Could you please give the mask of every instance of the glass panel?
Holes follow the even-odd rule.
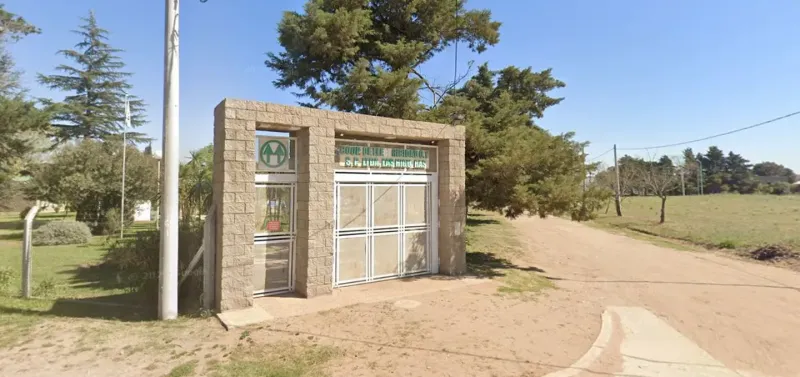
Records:
[[[398,267],[398,239],[399,235],[395,234],[388,234],[384,235],[374,235],[374,242],[373,260],[374,268],[374,276],[389,275],[394,275],[399,273]]]
[[[438,169],[438,150],[434,148],[429,148],[431,149],[427,149],[429,157],[427,169],[427,172],[436,172]]]
[[[375,185],[373,195],[373,226],[395,226],[399,225],[398,201],[399,185]]]
[[[405,202],[405,224],[427,224],[427,200],[428,202],[426,186],[422,185],[406,185],[405,189],[406,193]]]
[[[343,185],[339,187],[339,220],[338,229],[365,228],[367,224],[367,211],[366,207],[367,203],[366,197],[367,193],[366,186],[345,186]]]
[[[405,236],[404,258],[405,272],[408,273],[418,272],[427,270],[427,232],[415,232],[413,233],[406,233]]]
[[[260,172],[265,171],[295,171],[296,147],[295,141],[285,137],[263,136],[256,136],[256,148],[255,152],[256,164],[256,171]]]
[[[366,277],[366,250],[367,248],[366,237],[361,237],[339,238],[339,253],[338,257],[339,273],[339,281],[362,279]]]
[[[292,201],[292,186],[282,185],[271,185],[267,186],[256,186],[255,234],[288,233],[292,231],[291,227]]]
[[[253,248],[254,267],[253,276],[253,281],[254,291],[260,291],[289,288],[289,262],[290,242],[284,243],[255,244]]]

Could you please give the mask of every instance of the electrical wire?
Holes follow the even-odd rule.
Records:
[[[706,137],[683,142],[656,146],[633,148],[618,148],[618,150],[628,151],[643,150],[664,148],[678,146],[707,140],[722,136],[724,136],[761,126],[794,116],[800,115],[800,110],[795,112],[791,113],[775,118],[759,123],[722,133]]]
[[[613,151],[613,146],[612,148],[604,152],[599,155],[588,160],[589,161],[593,161],[602,157],[612,151]]]

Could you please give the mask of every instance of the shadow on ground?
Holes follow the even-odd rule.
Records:
[[[468,250],[466,254],[466,260],[468,272],[473,275],[480,278],[489,278],[505,276],[504,270],[515,269],[513,270],[536,272],[542,273],[546,271],[536,267],[522,267],[512,262],[507,258],[485,248],[484,250],[469,250],[475,248],[481,248],[482,246],[472,244],[470,248],[469,239],[468,240]],[[470,213],[466,222],[467,227],[473,230],[482,226],[489,225],[497,225],[502,223],[499,220],[483,214],[477,213]]]
[[[80,265],[72,269],[61,271],[60,274],[65,274],[70,276],[69,283],[75,287],[100,289],[109,290],[125,288],[124,284],[126,280],[124,276],[119,273],[119,271],[108,263],[101,263],[92,265]]]
[[[473,214],[472,213],[467,217],[466,224],[469,227],[475,227],[483,225],[494,224],[501,224],[498,220],[490,218],[485,215],[477,213]]]
[[[494,253],[490,252],[468,252],[466,258],[468,271],[478,277],[483,278],[490,278],[494,277],[505,276],[504,270],[513,269],[521,271],[544,273],[545,271],[537,267],[522,267],[515,264],[505,258],[499,257]]]
[[[133,321],[147,321],[155,319],[155,311],[139,306],[122,303],[127,302],[135,302],[139,298],[133,293],[126,293],[99,297],[76,299],[59,298],[54,300],[34,298],[28,299],[14,298],[0,301],[0,315],[17,315],[51,317],[87,318],[115,320],[128,322]]]

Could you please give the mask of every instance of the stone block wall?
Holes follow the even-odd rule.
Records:
[[[298,139],[295,265],[295,290],[307,298],[331,293],[333,269],[333,214],[335,138],[338,133],[375,138],[393,137],[402,140],[436,141],[438,146],[439,214],[440,226],[438,234],[440,273],[456,275],[466,272],[464,227],[466,220],[464,185],[464,127],[423,122],[411,121],[231,99],[225,99],[215,110],[214,198],[218,216],[217,243],[217,310],[224,311],[252,306],[252,254],[255,201],[255,130],[293,131]]]
[[[216,242],[216,310],[220,312],[252,306],[253,298],[252,276],[253,270],[253,246],[255,211],[255,162],[253,158],[255,154],[255,121],[236,119],[234,114],[224,106],[224,102],[215,108],[213,191],[214,202],[217,219]]]

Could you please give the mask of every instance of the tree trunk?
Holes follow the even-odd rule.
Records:
[[[665,221],[665,203],[666,205],[667,196],[662,196],[661,199],[661,205],[660,220],[660,224],[663,224]]]

